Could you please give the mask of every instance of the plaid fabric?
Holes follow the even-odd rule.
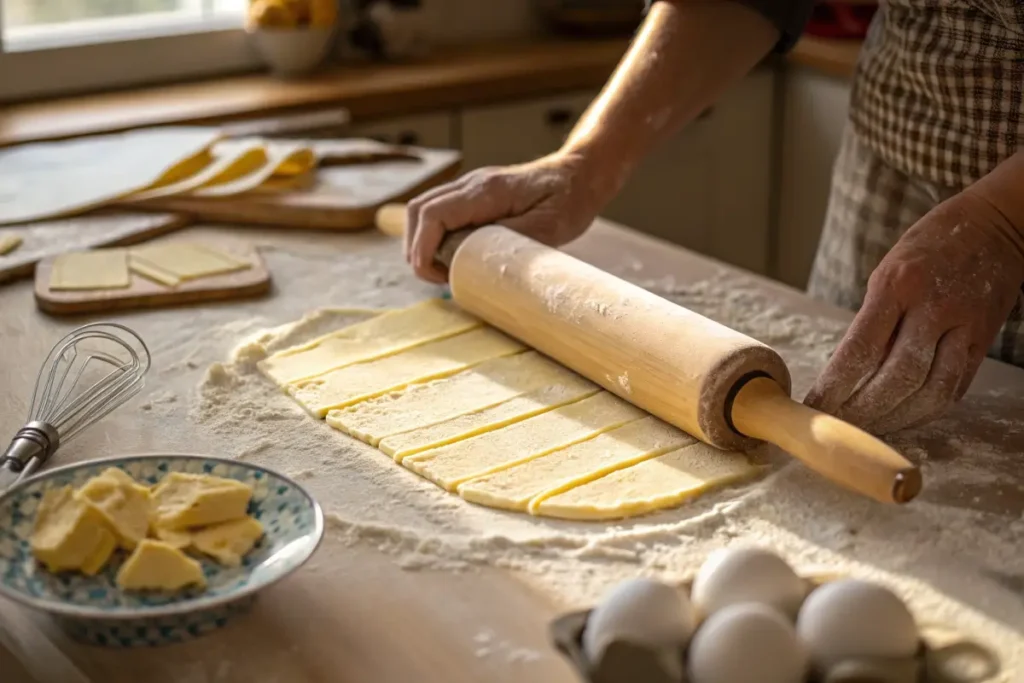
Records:
[[[836,162],[826,218],[808,288],[812,296],[852,310],[858,310],[865,296],[868,278],[901,235],[936,205],[959,191],[916,179],[888,164],[865,143],[851,126],[847,126]],[[989,352],[990,356],[1024,368],[1024,289]]]
[[[885,162],[902,173],[944,187],[961,189],[982,177],[1024,144],[1024,3],[1020,0],[884,0],[873,21],[858,67],[851,99],[851,121],[863,140]]]

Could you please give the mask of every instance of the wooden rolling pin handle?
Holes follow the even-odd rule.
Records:
[[[403,237],[407,224],[406,215],[406,205],[401,203],[391,203],[380,206],[375,215],[375,224],[378,230],[392,237]],[[439,247],[434,260],[446,267],[450,267],[454,254],[465,239],[473,232],[476,228],[465,228],[447,234]]]
[[[731,423],[743,435],[773,443],[800,460],[809,467],[837,483],[883,502],[905,503],[917,496],[923,484],[920,470],[885,443],[848,423],[792,400],[773,379],[755,375],[740,385],[727,408]]]

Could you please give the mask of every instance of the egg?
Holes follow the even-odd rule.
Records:
[[[809,650],[815,669],[825,671],[846,660],[868,658],[912,658],[919,646],[919,634],[913,616],[901,599],[888,589],[875,583],[854,579],[845,579],[827,583],[811,592],[799,612],[797,623],[797,634]]]
[[[728,606],[716,611],[703,622],[691,640],[688,655],[689,683],[802,683],[807,670],[808,658],[790,620],[775,608],[764,604],[752,603],[741,603]]]
[[[791,619],[795,618],[807,591],[807,585],[781,557],[767,550],[756,547],[741,547],[718,550],[712,553],[699,570],[692,585],[691,598],[696,608],[704,615],[709,615],[729,605],[747,602],[754,602],[773,606]]]
[[[590,663],[598,663],[610,645],[623,642],[638,646],[652,653],[675,681],[681,679],[683,670],[682,655],[695,627],[694,610],[684,593],[670,586],[648,578],[637,578],[622,582],[613,588],[589,616],[582,638],[583,651]]]

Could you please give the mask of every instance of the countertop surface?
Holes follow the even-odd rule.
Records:
[[[219,632],[186,644],[143,650],[101,650],[71,643],[47,620],[0,600],[1,642],[16,641],[17,656],[0,648],[4,683],[27,682],[30,668],[40,682],[150,683],[402,681],[571,683],[576,678],[548,642],[547,623],[563,611],[594,603],[613,581],[639,574],[685,577],[717,546],[750,541],[769,544],[802,570],[814,566],[882,580],[906,598],[924,622],[950,624],[991,647],[1003,661],[1002,681],[1011,681],[1024,639],[1022,520],[1024,513],[1024,371],[987,361],[964,402],[936,424],[893,437],[892,444],[922,465],[926,483],[921,498],[904,507],[880,505],[839,490],[778,453],[777,468],[764,480],[711,494],[675,510],[613,524],[564,523],[475,507],[426,483],[373,450],[318,424],[262,379],[243,375],[231,350],[261,330],[297,320],[317,308],[339,317],[350,307],[404,306],[438,291],[411,278],[395,243],[375,233],[333,234],[198,225],[172,237],[258,244],[275,278],[274,292],[264,299],[113,315],[150,341],[155,361],[142,394],[57,452],[54,465],[108,455],[139,452],[204,452],[264,464],[298,477],[322,503],[329,521],[325,541],[309,565],[263,595],[250,615]],[[568,252],[769,343],[787,359],[798,395],[805,391],[849,321],[849,314],[811,300],[798,292],[600,220]],[[11,434],[22,425],[39,364],[51,344],[87,318],[53,319],[36,311],[29,280],[1,286],[0,434]]]
[[[331,106],[345,106],[356,120],[402,115],[425,110],[470,106],[508,99],[523,98],[574,90],[598,88],[605,82],[628,46],[627,40],[615,39],[495,44],[442,49],[422,61],[405,64],[373,64],[336,67],[305,79],[286,82],[261,74],[231,77],[198,82],[10,105],[0,110],[0,146],[125,130],[141,126],[209,123]],[[801,41],[787,57],[788,61],[843,78],[851,75],[861,43],[854,41],[833,41],[810,37]]]

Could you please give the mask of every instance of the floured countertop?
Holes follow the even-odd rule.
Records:
[[[440,292],[412,278],[395,243],[375,234],[333,235],[197,227],[182,236],[258,243],[277,284],[269,299],[135,313],[114,318],[138,330],[154,351],[153,367],[142,394],[58,453],[56,463],[135,452],[200,452],[257,462],[291,475],[310,488],[329,516],[326,541],[308,567],[268,592],[247,619],[193,643],[152,650],[99,650],[70,643],[46,621],[0,601],[0,643],[17,641],[22,656],[30,652],[40,681],[155,682],[205,683],[254,680],[294,683],[329,681],[520,681],[566,683],[577,680],[547,639],[547,623],[564,610],[593,604],[612,582],[641,573],[677,580],[692,573],[712,549],[740,541],[768,543],[800,568],[847,572],[885,582],[909,600],[921,622],[950,624],[991,646],[1003,660],[1002,681],[1014,681],[1024,662],[1024,371],[988,362],[964,403],[940,422],[892,437],[892,444],[921,464],[927,487],[920,498],[906,507],[886,506],[848,494],[777,453],[763,453],[780,466],[766,479],[706,496],[681,509],[614,524],[561,522],[473,506],[405,470],[380,453],[313,420],[253,369],[266,351],[288,346],[387,307],[403,306]],[[791,367],[796,397],[801,398],[842,334],[848,316],[787,289],[602,223],[568,251],[777,348]],[[0,288],[0,386],[0,435],[21,427],[39,363],[52,343],[82,320],[53,320],[36,312],[29,282]],[[0,649],[0,670],[27,677],[25,669]]]

